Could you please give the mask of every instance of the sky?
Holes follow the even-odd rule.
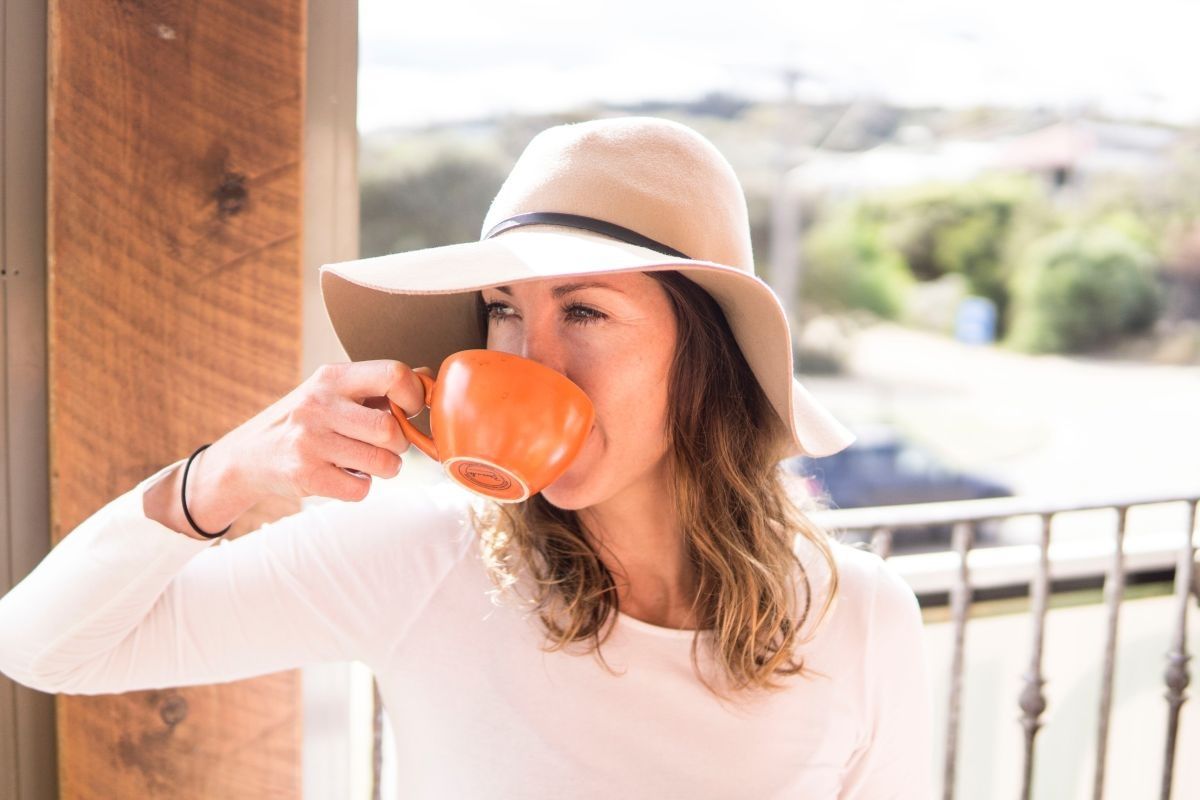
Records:
[[[824,5],[803,0],[738,0],[732,3],[612,0],[584,3],[509,0],[505,3],[456,0],[421,3],[361,0],[359,8],[360,52],[358,119],[360,132],[472,118],[494,113],[561,111],[591,101],[692,100],[710,91],[724,91],[764,101],[784,97],[784,69],[799,70],[798,97],[811,103],[873,98],[901,105],[1052,107],[1067,110],[1090,104],[1109,114],[1200,126],[1200,94],[1193,85],[1200,72],[1200,0],[1079,1],[1075,0],[842,0]]]

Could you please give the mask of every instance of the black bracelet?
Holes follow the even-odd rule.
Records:
[[[192,528],[200,535],[208,539],[215,539],[227,533],[232,528],[232,523],[223,530],[217,533],[209,533],[202,530],[195,523],[187,509],[186,500],[186,487],[187,477],[192,461],[202,451],[212,443],[201,445],[189,458],[185,467],[181,489],[181,498],[184,514]]]

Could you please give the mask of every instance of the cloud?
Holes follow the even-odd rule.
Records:
[[[1200,27],[1200,5],[1180,0],[1153,0],[1104,4],[1074,0],[1006,0],[1005,4],[944,0],[843,0],[837,4],[741,0],[696,14],[694,3],[609,0],[602,6],[514,0],[505,4],[445,0],[431,4],[397,4],[380,0],[360,0],[359,127],[363,130],[473,117],[501,111],[552,111],[598,100],[691,99],[716,88],[765,99],[783,95],[782,69],[793,65],[806,75],[805,93],[839,100],[865,93],[901,104],[963,106],[989,103],[1019,106],[1093,103],[1112,113],[1153,117],[1181,123],[1200,123],[1200,96],[1188,83],[1200,70],[1200,51],[1189,40]]]

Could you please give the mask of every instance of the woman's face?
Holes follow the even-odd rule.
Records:
[[[667,389],[668,374],[676,343],[676,324],[668,295],[659,283],[643,273],[629,272],[599,276],[565,277],[533,280],[481,290],[488,320],[487,348],[533,359],[565,375],[583,389],[595,406],[595,424],[577,458],[565,473],[541,492],[557,508],[576,510],[605,501],[633,484],[660,477],[654,473],[665,466]]]

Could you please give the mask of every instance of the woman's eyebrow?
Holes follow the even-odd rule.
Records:
[[[579,282],[558,285],[552,289],[552,296],[557,298],[575,291],[591,288],[602,288],[624,294],[624,292],[616,287],[606,283],[594,282]],[[509,285],[499,285],[492,288],[498,291],[509,295],[513,294]]]

